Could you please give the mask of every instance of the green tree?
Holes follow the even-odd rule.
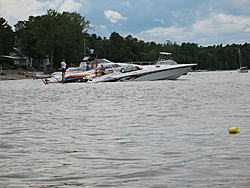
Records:
[[[111,33],[110,38],[110,40],[118,51],[120,49],[123,47],[124,42],[124,38],[117,33],[116,32],[112,32],[114,33]]]
[[[11,27],[12,26],[9,26],[7,21],[2,17],[0,17],[0,55],[7,55],[11,52],[14,45],[14,33]]]
[[[52,68],[54,60],[54,53],[57,54],[56,60],[66,57],[70,59],[74,58],[78,56],[83,53],[83,44],[84,38],[83,33],[87,32],[89,28],[89,21],[85,21],[85,18],[79,14],[75,12],[71,13],[67,12],[60,13],[54,10],[49,9],[46,15],[38,16],[36,17],[30,16],[28,21],[24,24],[26,29],[21,32],[25,33],[21,35],[20,46],[25,46],[25,43],[28,42],[34,43],[33,45],[38,54],[45,56],[49,53],[49,58],[50,64],[49,71],[52,72]],[[30,36],[29,40],[24,36]],[[18,24],[17,27],[18,27],[22,24]],[[21,28],[20,32],[24,28]]]
[[[109,48],[107,48],[111,51],[109,52],[107,57],[114,61],[121,61],[123,60],[119,59],[120,57],[119,52],[124,50],[121,50],[121,48],[122,48],[126,49],[122,46],[124,45],[124,38],[117,33],[116,32],[112,32],[114,33],[111,33],[109,41]]]
[[[147,55],[147,59],[144,60],[149,61],[155,62],[154,61],[158,58],[155,58],[159,55],[157,53],[153,48]]]
[[[15,29],[15,35],[17,39],[16,44],[16,46],[21,52],[29,57],[31,57],[41,59],[46,57],[46,54],[36,50],[36,45],[37,41],[34,36],[35,36],[35,33],[33,31],[32,25],[31,23],[35,21],[33,20],[40,18],[38,17],[29,16],[29,21],[18,21],[18,23],[14,25]]]

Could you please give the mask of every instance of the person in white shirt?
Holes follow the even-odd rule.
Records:
[[[62,73],[62,81],[64,81],[65,77],[66,68],[67,64],[66,65],[64,58],[61,63]]]

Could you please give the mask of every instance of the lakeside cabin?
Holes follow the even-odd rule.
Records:
[[[12,59],[14,63],[15,66],[26,68],[31,66],[35,68],[35,69],[42,70],[46,71],[47,67],[48,64],[49,66],[49,58],[43,59],[37,59],[29,57],[22,57],[18,56],[14,53],[10,54],[12,55],[2,55],[0,56],[1,58],[5,58]]]

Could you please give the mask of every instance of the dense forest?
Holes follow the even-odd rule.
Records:
[[[28,20],[19,21],[15,24],[13,29],[4,18],[0,18],[0,55],[9,55],[16,47],[26,56],[41,59],[49,57],[50,63],[49,70],[60,68],[61,59],[65,59],[69,62],[72,60],[78,60],[83,58],[83,54],[90,49],[94,49],[98,54],[98,58],[104,58],[116,62],[126,62],[149,61],[153,62],[159,58],[159,52],[171,52],[174,60],[179,63],[197,63],[196,69],[223,70],[233,70],[239,68],[239,58],[238,49],[241,49],[242,65],[250,67],[250,43],[240,44],[215,45],[206,47],[200,46],[196,43],[186,43],[178,44],[166,39],[165,44],[157,44],[154,42],[146,42],[129,35],[125,37],[121,36],[116,32],[111,33],[109,38],[97,36],[96,34],[89,34],[90,22],[76,12],[71,13],[67,12],[60,13],[50,8],[45,15],[39,16],[30,16]]]

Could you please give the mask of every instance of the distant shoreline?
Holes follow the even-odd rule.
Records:
[[[30,79],[47,78],[51,76],[52,75],[45,75],[42,73],[38,74],[40,73],[34,72],[24,72],[16,70],[6,70],[8,71],[4,71],[0,72],[0,81],[3,80],[15,80],[26,79]]]
[[[6,75],[1,75],[0,77],[0,81],[3,80],[12,80],[27,79],[31,79],[33,78],[25,75],[15,74],[8,74]]]

